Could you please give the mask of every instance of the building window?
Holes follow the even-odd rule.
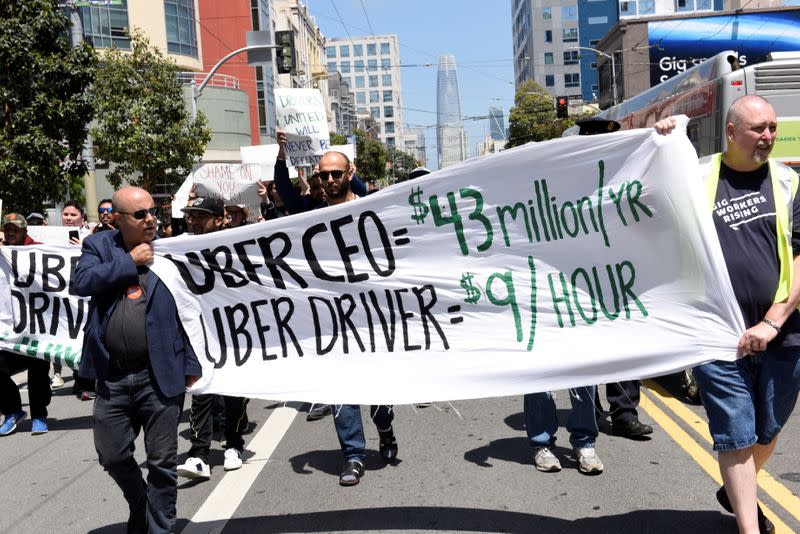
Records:
[[[711,0],[676,0],[676,11],[681,12],[687,12],[708,10],[712,10]]]
[[[380,102],[380,98],[379,91],[377,90],[372,90],[368,93],[370,93],[370,103],[378,103]]]
[[[597,84],[592,84],[591,86],[591,90],[594,94],[595,93],[597,92],[599,88]]]
[[[362,60],[355,60],[354,72],[357,73],[363,73],[364,71],[364,61]]]
[[[328,58],[336,58],[336,47],[332,46],[326,48],[327,59]]]
[[[386,42],[382,42],[381,44],[380,42],[380,47],[381,55],[389,55],[390,53],[390,43]]]
[[[577,19],[578,9],[576,4],[571,6],[561,6],[561,21],[572,21]]]
[[[572,50],[563,52],[564,65],[574,65],[579,63],[579,55],[578,51]]]
[[[369,56],[373,56],[377,55],[377,49],[376,44],[372,43],[373,44],[367,44],[367,55]]]
[[[547,87],[551,87],[555,86],[555,79],[554,75],[545,75],[545,84]]]
[[[393,122],[386,122],[384,125],[384,132],[387,134],[394,134],[395,132],[395,123]]]
[[[639,0],[639,15],[650,14],[655,14],[655,0]]]
[[[393,113],[393,106],[384,106],[384,116],[387,118],[391,118],[394,116]]]
[[[593,40],[590,40],[590,46],[595,47],[599,42],[599,40],[597,39]]]
[[[339,56],[343,58],[349,58],[350,56],[350,49],[349,45],[340,45],[340,47]]]
[[[197,58],[197,40],[195,28],[195,17],[194,4],[193,0],[164,0],[167,41],[167,49],[169,53],[183,55]]]
[[[344,61],[340,62],[339,72],[346,74],[349,74],[351,71],[351,63],[348,61]]]
[[[359,104],[366,104],[366,93],[364,92],[359,92],[357,93],[356,94],[356,103]]]
[[[552,42],[552,30],[545,30],[544,35],[544,41],[550,43],[548,42]]]
[[[358,88],[364,88],[365,86],[365,81],[364,76],[356,76],[355,79],[355,87]]]
[[[590,65],[590,69],[595,70],[597,70],[597,64],[596,62],[592,62]]]
[[[385,86],[391,86],[392,84],[392,78],[391,74],[383,74],[382,77],[382,85]]]
[[[551,20],[552,18],[552,8],[550,7],[544,7],[542,10],[542,19],[545,20]]]
[[[379,86],[378,81],[378,76],[376,75],[370,75],[369,78],[369,87],[377,87]]]
[[[392,90],[384,90],[383,93],[383,101],[384,103],[393,101],[393,94]]]
[[[562,28],[562,42],[578,42],[578,28]]]
[[[579,73],[564,73],[564,81],[565,87],[580,87],[580,77]]]
[[[381,66],[383,70],[388,70],[391,66],[391,59],[389,58],[382,58],[381,61]]]
[[[608,17],[606,16],[602,16],[600,17],[588,17],[587,21],[589,25],[600,24],[604,24],[608,23]]]
[[[329,73],[331,73],[337,70],[337,63],[334,61],[331,61],[327,62],[327,69]]]
[[[393,137],[388,137],[387,136],[386,141],[387,146],[395,146],[395,138]]]
[[[83,34],[86,39],[91,41],[95,48],[110,48],[115,45],[118,49],[130,50],[130,40],[128,32],[128,14],[127,1],[123,0],[122,5],[116,6],[93,6],[80,8],[84,24]]]
[[[363,45],[361,44],[354,44],[353,47],[353,56],[356,57],[363,56]]]
[[[377,59],[369,59],[367,64],[367,68],[369,72],[372,72],[377,71],[377,67],[378,63],[377,64]]]
[[[554,64],[554,56],[552,52],[548,52],[544,53],[544,62],[546,65],[550,65]]]
[[[376,120],[380,118],[380,107],[374,106],[370,108],[370,112],[372,116]]]

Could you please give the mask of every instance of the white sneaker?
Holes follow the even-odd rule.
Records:
[[[55,373],[50,383],[52,389],[56,389],[61,387],[64,386],[64,381],[59,373]]]
[[[575,457],[578,463],[579,471],[586,474],[598,474],[602,473],[604,467],[596,453],[594,447],[582,447],[584,448],[574,449]]]
[[[548,447],[540,447],[535,449],[534,460],[534,464],[537,469],[544,472],[557,472],[561,470],[561,464],[557,457],[552,453]]]
[[[178,466],[177,471],[178,475],[186,478],[195,479],[203,479],[205,480],[210,479],[210,467],[202,459],[194,457],[188,457],[184,464]]]
[[[224,470],[229,471],[236,470],[242,467],[243,463],[240,457],[240,454],[238,450],[234,448],[227,448],[224,454]]]

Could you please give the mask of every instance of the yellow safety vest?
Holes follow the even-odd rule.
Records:
[[[798,189],[798,174],[789,167],[769,158],[768,163],[776,214],[776,232],[780,274],[779,281],[773,303],[782,302],[788,298],[792,284],[794,256],[791,243],[793,219],[793,201]],[[715,203],[722,158],[722,153],[717,153],[700,160],[701,167],[708,165],[710,169],[705,173],[706,179],[705,183],[707,195],[712,210]]]

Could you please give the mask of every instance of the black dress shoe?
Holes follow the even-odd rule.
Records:
[[[649,425],[641,423],[637,418],[623,423],[612,423],[612,431],[613,435],[634,439],[640,438],[653,433],[653,428]]]
[[[148,527],[147,508],[145,504],[138,509],[130,511],[129,519],[128,519],[126,531],[127,534],[148,534]]]
[[[761,534],[774,534],[775,530],[774,524],[765,516],[759,504],[758,507],[758,520],[759,530]],[[716,493],[716,497],[720,505],[729,513],[733,513],[733,509],[728,497],[724,485]]]

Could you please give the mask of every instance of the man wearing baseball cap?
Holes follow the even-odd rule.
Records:
[[[191,447],[185,462],[177,467],[177,475],[197,480],[208,480],[210,476],[210,467],[208,461],[213,434],[212,414],[216,395],[211,394],[193,395],[190,414],[191,439]],[[222,396],[225,407],[225,432],[226,450],[224,454],[224,471],[240,469],[243,463],[241,457],[244,450],[243,434],[247,423],[245,415],[247,400],[240,397]],[[222,230],[224,221],[224,207],[222,199],[209,197],[196,197],[192,203],[181,210],[185,213],[187,225],[192,234],[199,235]]]
[[[222,200],[218,198],[208,197],[197,197],[186,207],[181,210],[186,214],[185,216],[189,231],[193,234],[198,235],[215,231],[222,229],[224,221],[224,206]]]
[[[28,380],[29,403],[32,419],[31,433],[35,435],[47,433],[48,429],[46,421],[47,409],[51,399],[51,391],[49,381],[49,362],[43,360],[2,351],[0,355],[0,409],[5,417],[0,429],[0,436],[6,436],[16,431],[18,423],[28,414],[22,409],[20,391],[10,376],[27,368]],[[40,244],[27,235],[27,220],[19,213],[9,213],[1,220],[5,246],[19,246]]]

